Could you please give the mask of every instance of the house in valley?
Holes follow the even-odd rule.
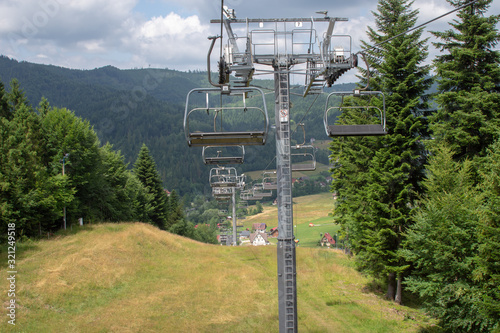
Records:
[[[335,241],[332,236],[328,233],[325,233],[321,239],[320,242],[321,246],[325,246],[329,247],[333,245],[335,245]]]
[[[269,236],[269,237],[276,238],[277,238],[279,234],[278,232],[278,228],[277,227],[270,229]]]
[[[266,245],[268,245],[269,244],[268,237],[266,233],[256,232],[251,234],[250,235],[250,243],[255,246]]]

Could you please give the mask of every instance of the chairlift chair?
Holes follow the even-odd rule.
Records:
[[[231,146],[254,145],[264,145],[267,139],[269,123],[269,119],[265,99],[264,93],[260,88],[252,87],[236,87],[222,86],[224,87],[206,88],[199,88],[191,90],[188,94],[186,100],[184,120],[184,128],[186,140],[189,146]],[[259,114],[262,120],[260,124],[254,121],[248,125],[250,129],[238,131],[229,131],[221,124],[216,124],[225,114],[237,114],[242,117],[246,112],[251,112]],[[209,95],[217,95],[215,99],[221,104],[221,100],[226,96],[240,96],[243,100],[243,105],[235,105],[234,103],[226,105],[211,105]],[[194,118],[199,117],[206,113],[208,120],[214,124],[212,131],[201,131],[195,128],[193,124],[206,124],[206,120],[190,121]],[[246,97],[256,97],[262,100],[260,107],[246,105]],[[197,99],[194,97],[198,94],[205,94],[205,104],[194,106],[190,104],[196,104]],[[254,128],[256,124],[260,128]]]
[[[267,171],[263,172],[263,181],[262,179],[263,189],[266,190],[277,190],[277,179],[276,172],[274,171]]]
[[[254,200],[262,200],[263,198],[263,196],[257,195],[254,194],[252,189],[248,189],[246,190],[242,190],[240,194],[240,198],[243,200],[247,201]]]
[[[264,184],[262,183],[257,183],[256,185],[255,183],[252,189],[253,193],[254,196],[259,197],[271,197],[272,195],[272,191],[267,192],[264,188]]]
[[[292,171],[316,171],[316,165],[315,150],[314,146],[310,145],[297,145],[291,147],[292,153],[291,151],[292,165]],[[302,160],[298,163],[293,162],[294,158],[295,160],[299,159]]]
[[[241,148],[241,153],[235,156],[235,154],[231,154],[231,152],[228,148],[232,147],[218,146],[203,146],[202,153],[202,157],[204,164],[209,165],[216,165],[239,164],[243,164],[245,155],[245,150],[243,145],[239,146],[235,146]],[[224,154],[228,154],[227,156],[223,156]]]
[[[292,171],[315,171],[316,167],[315,148],[311,145],[305,145],[306,139],[305,128],[303,123],[297,124],[302,128],[303,134],[303,143],[291,147],[292,152],[291,153],[292,167]],[[296,161],[294,164],[294,160]]]
[[[213,187],[212,190],[212,194],[218,202],[219,201],[227,201],[231,200],[233,193],[233,188],[223,187]]]
[[[385,95],[379,91],[364,91],[356,90],[353,92],[333,92],[328,95],[325,108],[324,121],[325,130],[328,136],[333,137],[356,136],[381,136],[387,134],[386,129],[385,99]],[[358,124],[343,125],[339,124],[330,125],[328,121],[328,113],[332,110],[336,110],[340,113],[349,110],[354,110],[363,111],[367,113],[378,113],[380,117],[380,123]],[[343,106],[344,96],[352,96],[359,97],[364,95],[371,96],[377,96],[382,97],[383,106],[382,109],[376,106],[371,105],[363,106],[359,105],[355,106]],[[329,107],[329,103],[332,96],[341,96],[341,102],[339,106],[335,106]]]
[[[210,170],[210,177],[209,179],[211,187],[236,187],[238,183],[238,178],[236,170],[234,167],[217,167]]]

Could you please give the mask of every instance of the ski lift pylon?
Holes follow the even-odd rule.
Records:
[[[385,95],[379,91],[368,91],[356,90],[353,92],[333,92],[328,95],[325,108],[324,121],[325,130],[328,136],[332,137],[355,136],[381,136],[387,134],[386,129],[385,99]],[[330,125],[328,121],[328,112],[335,109],[341,112],[344,110],[354,110],[377,111],[380,116],[380,123],[345,125],[333,124],[335,125]],[[383,105],[382,109],[372,105],[363,106],[359,105],[355,106],[342,106],[344,96],[352,96],[352,95],[357,97],[365,95],[378,96],[382,96]],[[335,106],[329,107],[329,103],[332,96],[340,96],[342,99],[340,106]]]
[[[224,87],[206,88],[197,88],[190,91],[186,98],[184,121],[184,129],[187,142],[189,146],[230,146],[253,145],[264,145],[267,139],[269,124],[269,119],[266,105],[264,92],[259,88],[255,87],[234,87],[222,86]],[[222,128],[216,128],[215,122],[218,114],[241,112],[242,113],[250,111],[260,113],[262,118],[262,127],[256,130],[252,129],[243,131],[227,131]],[[213,113],[214,125],[213,131],[199,131],[190,127],[190,118],[196,113],[206,113],[209,115]],[[243,106],[214,106],[210,105],[209,94],[212,94],[232,96],[239,95],[243,97]],[[245,98],[250,94],[261,97],[262,103],[262,107],[250,106],[246,106]],[[195,93],[203,93],[206,97],[205,105],[191,108],[191,103]],[[255,120],[250,125],[255,125]]]

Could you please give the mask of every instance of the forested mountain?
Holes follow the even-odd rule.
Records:
[[[89,121],[102,143],[110,142],[115,150],[120,150],[128,163],[133,164],[143,143],[147,145],[157,164],[158,170],[166,188],[178,190],[181,195],[191,192],[201,192],[207,189],[209,168],[202,163],[200,148],[189,148],[185,142],[183,126],[184,107],[186,96],[191,89],[209,86],[206,72],[182,72],[166,69],[139,69],[123,70],[110,66],[89,70],[78,70],[18,61],[0,56],[0,79],[8,90],[11,79],[17,79],[31,104],[36,106],[44,96],[53,107],[64,107],[74,111],[76,115]],[[327,139],[323,127],[323,112],[325,96],[304,98],[300,96],[293,96],[292,118],[297,122],[305,122],[306,138]],[[262,147],[248,147],[246,151],[245,164],[240,167],[241,172],[267,168],[276,153],[272,132],[268,144]],[[272,125],[274,116],[273,89],[266,89],[267,104]],[[272,80],[254,80],[253,84],[265,88],[273,87]],[[337,90],[353,90],[353,84],[343,84],[331,88]],[[300,143],[304,139],[300,128],[293,139]],[[328,152],[325,151],[318,156],[323,163],[327,163]],[[301,93],[301,87],[295,87],[297,95]]]

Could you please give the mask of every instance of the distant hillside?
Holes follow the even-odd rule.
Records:
[[[276,268],[276,247],[225,247],[203,244],[161,231],[149,225],[138,223],[123,224],[106,224],[85,226],[74,234],[26,244],[20,248],[30,248],[16,256],[16,326],[8,325],[6,305],[1,307],[0,332],[247,332],[278,332],[278,298]],[[368,287],[370,281],[352,268],[352,260],[336,250],[297,248],[297,255],[299,332],[419,332],[421,328],[430,326],[428,319],[418,310],[398,305],[370,291]],[[1,290],[9,290],[7,278],[0,279]],[[3,270],[8,263],[4,252],[0,266]],[[9,300],[4,292],[2,303]]]
[[[21,62],[0,55],[0,79],[8,89],[10,80],[17,79],[32,104],[37,105],[42,97],[46,97],[51,105],[70,109],[77,115],[90,121],[103,143],[109,142],[124,154],[126,161],[133,163],[141,146],[144,142],[149,148],[156,162],[165,187],[178,190],[181,194],[206,190],[209,168],[201,162],[201,149],[195,148],[189,149],[184,138],[183,125],[184,105],[187,94],[192,88],[209,86],[206,72],[182,72],[166,69],[142,69],[122,70],[109,66],[92,70],[76,70],[53,66]],[[323,119],[325,96],[304,98],[293,95],[291,116],[295,123],[302,121],[305,125],[307,139],[328,139],[324,133]],[[244,166],[239,167],[240,172],[265,169],[276,153],[272,136],[265,147],[248,147]],[[267,96],[270,118],[274,119],[274,108],[272,90]],[[253,80],[255,85],[266,87],[274,87],[270,80]],[[352,90],[354,84],[344,84],[330,88],[337,90]],[[300,143],[303,135],[300,128],[293,139]],[[323,163],[327,163],[327,150],[321,156]],[[298,94],[302,93],[302,88],[294,88],[294,92]]]

